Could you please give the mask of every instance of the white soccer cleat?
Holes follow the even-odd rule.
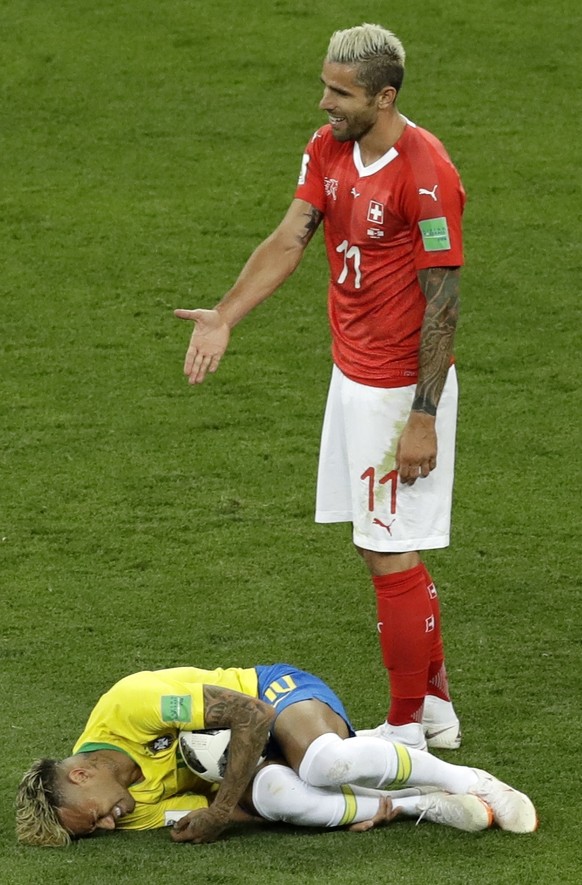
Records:
[[[487,803],[476,795],[463,794],[455,795],[439,791],[427,795],[420,799],[417,806],[420,813],[417,824],[424,820],[456,828],[468,832],[477,832],[489,828],[494,820],[493,812]]]
[[[418,723],[413,723],[397,726],[385,722],[373,729],[357,730],[356,736],[376,737],[381,738],[392,743],[399,743],[409,748],[427,751],[427,743],[425,739],[422,725]]]
[[[535,831],[538,825],[536,810],[529,797],[499,780],[490,774],[479,769],[472,769],[478,777],[477,783],[469,789],[468,793],[476,796],[483,800],[492,810],[495,822],[501,829],[516,833],[527,833]]]
[[[460,722],[450,701],[445,701],[432,695],[427,695],[425,699],[422,722],[425,737],[428,747],[438,749],[457,749],[461,743],[462,735]]]

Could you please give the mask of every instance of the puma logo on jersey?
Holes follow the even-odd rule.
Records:
[[[436,203],[437,201],[436,191],[438,187],[438,182],[431,191],[424,188],[418,188],[418,195],[427,195],[431,197]]]
[[[383,522],[379,519],[374,517],[373,522],[374,525],[378,525],[386,529],[387,530],[389,535],[392,535],[391,528],[395,521],[395,519],[394,519],[389,523],[391,524],[387,524]]]

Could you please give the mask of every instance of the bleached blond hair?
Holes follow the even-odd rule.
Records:
[[[389,30],[377,24],[364,23],[362,25],[334,32],[329,43],[325,61],[353,66],[357,68],[357,82],[364,87],[370,96],[376,95],[388,85],[399,91],[403,82],[406,55],[401,41]]]
[[[71,836],[58,818],[57,809],[62,803],[62,797],[59,774],[59,761],[51,759],[40,759],[35,762],[23,777],[20,783],[16,799],[16,834],[19,842],[30,846],[63,847],[71,843]]]

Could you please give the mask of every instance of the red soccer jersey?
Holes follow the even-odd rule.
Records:
[[[439,139],[409,121],[399,141],[382,157],[370,166],[363,166],[358,142],[336,142],[328,124],[316,132],[307,147],[295,197],[310,203],[324,213],[324,234],[331,275],[328,293],[328,311],[331,328],[333,360],[345,375],[358,382],[377,387],[396,387],[411,384],[417,380],[419,342],[426,301],[418,281],[417,272],[428,267],[459,266],[463,263],[461,220],[466,196],[458,173]]]

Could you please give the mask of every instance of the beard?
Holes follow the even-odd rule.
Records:
[[[361,114],[350,119],[346,118],[346,127],[338,132],[332,125],[332,133],[334,138],[339,142],[358,141],[362,138],[372,129],[377,119],[368,114]]]

